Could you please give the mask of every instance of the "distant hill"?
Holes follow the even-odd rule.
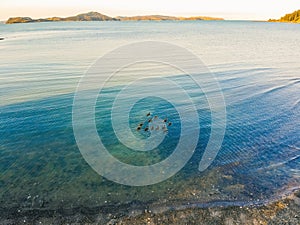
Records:
[[[122,21],[156,21],[173,20],[177,21],[194,20],[225,20],[222,18],[204,17],[200,16],[196,17],[176,17],[172,16],[154,15],[149,15],[145,16],[141,16],[123,17],[115,17],[118,19]]]
[[[138,16],[126,17],[122,17],[120,16],[115,18],[107,16],[97,12],[91,12],[87,13],[81,14],[78,15],[64,18],[58,17],[54,17],[42,19],[33,19],[29,17],[15,17],[9,18],[6,22],[6,24],[23,23],[44,22],[65,21],[147,21],[153,21],[174,20],[178,21],[185,20],[223,20],[223,18],[203,17],[199,16],[195,17],[176,17],[170,16],[156,15]]]
[[[63,19],[63,21],[110,21],[117,20],[117,19],[107,16],[97,12],[90,12],[88,13],[80,14],[76,16],[68,17]]]
[[[6,24],[21,23],[43,22],[63,21],[110,21],[119,20],[102,14],[97,12],[90,12],[88,13],[81,14],[74,16],[68,17],[66,18],[54,17],[43,19],[33,19],[29,17],[17,17],[9,18],[6,22]]]
[[[146,21],[144,20],[152,21],[156,21],[171,20],[175,20],[178,18],[176,17],[169,16],[157,15],[147,15],[145,16],[139,16],[123,17],[122,16],[116,17],[116,18],[122,21]]]
[[[296,23],[300,23],[300,10],[298,10],[290,14],[287,14],[279,19],[278,20],[274,19],[269,19],[269,22],[287,22]]]

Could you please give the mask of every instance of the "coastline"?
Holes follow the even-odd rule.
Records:
[[[283,199],[269,204],[265,206],[253,207],[254,206],[244,207],[235,206],[223,207],[201,208],[193,208],[175,211],[169,211],[165,213],[156,215],[148,212],[135,218],[126,218],[116,223],[117,224],[129,224],[133,225],[144,224],[191,224],[208,224],[206,225],[215,224],[243,224],[247,225],[254,224],[283,224],[281,223],[296,225],[300,224],[300,192],[298,191]]]
[[[293,24],[300,24],[300,22],[296,22],[284,21],[267,21],[265,22],[272,23],[280,23]]]
[[[284,222],[287,224],[296,225],[300,224],[300,189],[281,199],[265,205],[255,206],[257,205],[241,206],[237,205],[233,206],[200,207],[193,205],[188,205],[161,210],[148,207],[147,208],[138,202],[129,203],[121,206],[113,205],[102,207],[89,208],[83,207],[79,207],[72,209],[64,209],[60,208],[55,210],[39,209],[25,210],[9,209],[0,208],[0,225],[25,224],[87,224],[91,225],[102,224],[138,225],[143,224],[222,224],[278,224]],[[126,213],[133,204],[136,209]]]

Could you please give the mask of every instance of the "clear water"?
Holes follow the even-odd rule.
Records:
[[[0,179],[0,201],[3,208],[49,209],[85,207],[90,208],[98,207],[123,212],[133,213],[138,209],[151,208],[158,211],[171,207],[179,208],[190,204],[199,206],[263,204],[278,198],[300,187],[300,96],[300,26],[296,24],[288,24],[234,21],[204,21],[188,22],[82,22],[19,24],[9,25],[0,24],[0,35],[6,38],[0,42]],[[142,187],[134,187],[117,184],[98,175],[84,160],[76,144],[72,127],[72,103],[77,84],[92,63],[102,55],[122,45],[143,40],[165,41],[187,48],[199,57],[215,75],[220,83],[225,98],[227,113],[227,127],[224,141],[217,157],[209,169],[203,172],[198,172],[198,164],[209,137],[211,120],[209,107],[204,95],[186,80],[185,76],[169,69],[153,67],[145,65],[137,69],[140,74],[153,68],[162,75],[186,82],[186,90],[197,102],[201,132],[197,148],[192,158],[180,172],[166,181],[153,185]],[[150,111],[162,117],[167,116],[174,122],[162,147],[152,152],[135,152],[122,146],[114,135],[110,121],[110,108],[113,100],[120,89],[120,84],[113,84],[101,93],[107,99],[96,107],[96,121],[99,132],[103,134],[103,141],[113,155],[121,161],[135,165],[148,165],[161,161],[171,154],[180,133],[180,125],[176,111],[171,105],[157,98],[145,99],[132,110],[130,121],[133,131],[145,112]]]

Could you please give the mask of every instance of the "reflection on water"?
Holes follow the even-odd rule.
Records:
[[[225,38],[236,37],[242,40],[245,36],[236,36],[235,31],[240,25],[232,23],[203,23],[202,33],[198,34],[194,31],[181,36],[175,31],[180,28],[185,29],[192,27],[199,30],[198,23],[148,23],[142,28],[137,23],[115,24],[113,29],[101,24],[86,23],[85,37],[76,35],[78,23],[53,24],[42,27],[38,25],[31,25],[23,32],[19,30],[23,25],[3,26],[8,40],[2,43],[7,50],[7,56],[0,68],[1,88],[0,129],[0,200],[2,207],[39,208],[55,209],[59,208],[94,207],[110,207],[116,210],[128,211],[152,206],[159,211],[171,206],[194,204],[199,206],[261,204],[277,198],[299,187],[300,146],[299,137],[300,85],[299,66],[296,57],[285,61],[280,57],[273,57],[283,64],[266,66],[271,58],[266,59],[261,65],[241,62],[224,63],[228,59],[226,53],[220,53],[211,66],[222,87],[227,107],[227,126],[225,138],[218,156],[211,167],[203,172],[198,172],[198,165],[210,135],[211,116],[206,97],[185,76],[176,74],[166,74],[176,82],[180,82],[196,104],[199,117],[201,131],[197,148],[191,159],[181,171],[166,181],[153,185],[142,187],[131,187],[114,183],[100,176],[90,168],[81,155],[74,138],[72,124],[72,107],[74,91],[79,77],[96,56],[96,52],[85,53],[79,57],[76,53],[81,52],[89,42],[94,46],[108,37],[116,43],[133,38],[132,29],[136,27],[138,35],[134,40],[140,40],[150,33],[154,38],[167,37],[174,32],[176,42],[180,37],[180,43],[192,43],[196,50],[201,48],[194,42],[196,36],[204,50],[208,40],[215,28],[224,26],[212,41],[226,48],[228,40],[221,40],[220,35]],[[133,133],[140,138],[147,138],[147,133],[137,131],[136,127],[149,112],[161,119],[168,118],[172,123],[162,144],[152,151],[142,152],[133,151],[120,143],[114,134],[110,118],[110,109],[121,85],[106,87],[100,94],[96,106],[96,121],[98,132],[109,152],[121,161],[139,166],[154,164],[168,157],[178,142],[181,124],[178,113],[170,103],[162,99],[153,97],[143,99],[135,104],[130,113],[129,123]],[[265,25],[271,32],[276,33],[274,25],[244,23],[249,36],[253,35],[253,29],[265,36]],[[52,45],[59,46],[71,36],[71,38],[61,54],[68,57],[63,60],[56,50],[48,47]],[[278,24],[279,28],[296,33],[293,37],[300,37],[297,30]],[[284,42],[286,34],[282,34],[281,41],[285,50],[292,44]],[[38,32],[41,37],[34,35],[33,40],[28,39],[32,32]],[[93,32],[99,29],[102,36],[95,37]],[[16,51],[19,55],[14,63],[13,55]],[[72,50],[71,46],[80,46],[80,50]],[[46,45],[43,35],[51,44]],[[207,52],[208,62],[212,53]],[[286,54],[293,55],[288,49]],[[167,31],[163,30],[167,27],[172,27]],[[288,62],[290,69],[285,69]],[[222,58],[223,64],[218,64]],[[183,101],[181,107],[186,107]],[[231,29],[232,33],[224,29]],[[154,29],[157,33],[151,34]]]

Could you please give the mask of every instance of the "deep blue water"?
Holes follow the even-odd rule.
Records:
[[[300,65],[299,60],[300,26],[292,24],[245,22],[209,22],[113,22],[47,23],[6,25],[0,24],[1,34],[6,39],[0,42],[0,95],[0,201],[3,207],[48,208],[86,206],[120,205],[136,202],[146,206],[152,205],[180,205],[189,203],[204,204],[211,203],[225,205],[264,203],[278,198],[300,187],[300,128],[299,124],[300,100]],[[211,131],[211,111],[204,93],[182,73],[169,68],[142,64],[125,72],[129,76],[139,76],[150,70],[154,73],[178,82],[193,100],[198,114],[199,124],[190,123],[190,137],[194,135],[194,126],[200,126],[200,134],[195,152],[183,169],[175,175],[160,183],[143,187],[134,187],[117,184],[99,175],[86,163],[77,146],[72,125],[72,108],[76,89],[80,79],[97,58],[121,45],[144,40],[166,41],[189,49],[202,60],[218,80],[225,100],[227,113],[226,130],[222,146],[212,165],[203,172],[198,171],[198,164],[207,144]],[[189,111],[184,100],[180,101],[180,96],[176,90],[157,84],[152,96],[142,99],[134,105],[129,116],[129,126],[136,137],[143,139],[149,138],[149,132],[135,130],[137,125],[148,120],[147,111],[161,119],[167,118],[172,122],[162,144],[152,152],[137,152],[123,145],[114,133],[111,120],[111,108],[114,100],[125,83],[117,79],[100,92],[97,100],[95,118],[98,133],[104,144],[114,157],[123,162],[138,166],[155,164],[170,156],[180,137],[181,121],[175,106],[169,102],[155,96],[158,90],[164,90],[174,96],[180,103],[179,107]],[[208,81],[207,86],[213,94],[215,90]]]

